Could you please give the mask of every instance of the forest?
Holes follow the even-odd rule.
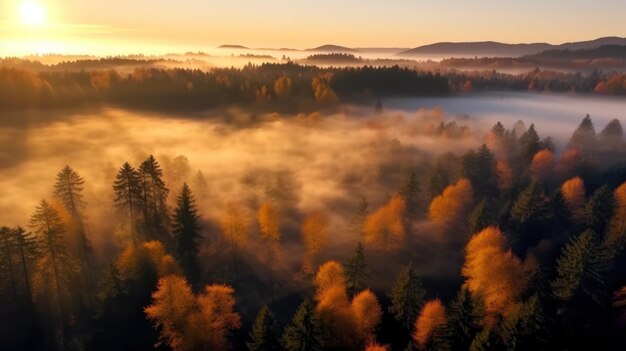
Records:
[[[313,183],[317,192],[332,192],[322,186],[324,179],[296,179],[292,173],[279,169],[221,176],[239,179],[238,197],[216,198],[224,180],[211,177],[213,169],[193,169],[185,156],[160,161],[149,153],[112,166],[111,176],[69,164],[48,175],[50,191],[37,194],[42,199],[31,207],[28,222],[0,224],[0,342],[2,350],[371,350],[531,350],[578,349],[588,345],[605,350],[626,348],[626,251],[626,146],[620,121],[612,120],[598,132],[588,114],[562,145],[520,120],[508,128],[499,122],[486,130],[458,121],[435,119],[420,128],[402,123],[399,128],[454,147],[440,153],[427,153],[396,140],[363,148],[357,159],[380,158],[376,174],[344,174],[342,199],[303,207],[305,182]],[[190,71],[143,71],[142,79],[83,73],[27,75],[26,84],[49,90],[71,82],[72,89],[94,88],[93,78],[115,99],[115,89],[137,88],[137,95],[159,96],[159,82],[190,81],[194,89],[215,89],[213,78],[237,92],[242,82],[229,79],[245,76],[269,84],[286,68],[280,64],[207,74]],[[320,96],[350,94],[352,87],[368,83],[382,92],[389,77],[419,93],[423,82],[447,82],[438,75],[419,75],[403,69],[362,69],[337,70],[331,79],[316,78]],[[288,86],[293,95],[310,85],[311,68],[293,65],[301,80],[274,82],[271,98],[279,98]],[[327,117],[318,114],[293,119],[306,134],[317,133]],[[362,121],[374,132],[384,133],[383,122],[400,118],[379,110],[376,118]],[[369,186],[384,189],[377,196],[348,187],[367,176]],[[113,245],[94,244],[100,226]],[[111,216],[94,216],[94,207],[107,208]],[[32,100],[24,93],[24,104],[55,100]],[[307,154],[307,140],[301,139],[300,152]],[[317,176],[340,173],[331,167]],[[352,163],[338,152],[333,156]],[[258,123],[284,123],[269,119]],[[256,124],[242,129],[262,128]]]

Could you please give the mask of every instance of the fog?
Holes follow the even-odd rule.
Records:
[[[304,252],[299,235],[299,227],[305,215],[317,209],[329,214],[329,244],[318,260],[348,258],[361,236],[350,228],[360,197],[367,197],[372,211],[385,203],[396,192],[408,168],[424,169],[437,155],[450,151],[460,154],[481,144],[489,128],[499,119],[509,129],[519,119],[535,124],[542,137],[553,136],[561,147],[586,113],[591,114],[599,132],[610,119],[623,117],[626,101],[615,99],[502,93],[498,94],[472,94],[458,97],[398,99],[383,100],[384,114],[375,114],[373,107],[344,106],[335,114],[287,115],[270,114],[255,115],[243,110],[233,109],[183,115],[171,115],[106,108],[90,111],[45,111],[3,115],[0,127],[0,225],[27,225],[30,214],[42,198],[50,199],[56,174],[64,165],[70,165],[85,178],[86,223],[99,262],[105,263],[126,240],[116,231],[112,185],[116,172],[125,161],[137,166],[152,153],[161,164],[170,193],[169,200],[171,207],[183,182],[192,183],[197,170],[202,171],[208,183],[208,196],[198,198],[205,240],[201,258],[213,277],[224,275],[211,262],[218,249],[209,247],[220,241],[220,218],[227,202],[237,202],[247,209],[251,243],[243,256],[261,277],[265,274],[258,248],[254,212],[263,201],[278,199],[283,237],[281,261],[276,268],[290,282],[302,261]],[[386,289],[392,278],[385,264],[405,264],[411,259],[428,284],[458,284],[462,251],[457,242],[451,243],[436,235],[428,223],[420,222],[412,225],[407,235],[407,244],[392,255],[382,252],[368,252],[371,262],[377,262],[373,271],[372,288]],[[439,123],[454,121],[470,128],[464,137],[449,138],[433,136]],[[282,287],[287,295],[292,289]]]

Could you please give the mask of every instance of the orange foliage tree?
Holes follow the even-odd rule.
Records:
[[[530,168],[532,178],[537,181],[545,179],[549,175],[552,170],[554,166],[554,157],[553,152],[547,149],[544,149],[539,151],[533,156]]]
[[[353,298],[352,303],[352,310],[354,315],[358,333],[361,340],[367,343],[375,342],[375,333],[377,328],[381,321],[382,311],[379,303],[375,295],[368,289],[363,291],[362,291]]]
[[[440,229],[445,230],[449,229],[460,221],[464,216],[468,206],[472,202],[473,191],[471,183],[468,179],[463,178],[456,183],[447,187],[442,194],[434,198],[431,202],[428,214],[430,220],[437,225]]]
[[[156,291],[152,295],[153,303],[144,309],[146,315],[160,331],[160,340],[175,351],[196,350],[205,348],[214,349],[224,349],[228,347],[227,337],[229,332],[239,328],[241,324],[240,317],[234,310],[235,302],[232,288],[221,285],[206,286],[204,294],[194,295],[188,282],[182,276],[170,275],[159,280]]]
[[[501,190],[506,190],[511,188],[513,184],[513,173],[511,169],[506,160],[498,160],[496,163],[496,170],[498,177],[498,188]]]
[[[385,249],[389,249],[401,244],[404,240],[405,232],[403,219],[403,215],[405,210],[405,200],[401,197],[396,195],[391,198],[388,203],[381,207],[366,218],[364,226],[364,240],[366,244],[370,244]]]
[[[247,222],[243,210],[240,205],[232,202],[226,204],[226,208],[221,223],[222,232],[225,240],[230,244],[233,260],[233,264],[235,276],[237,275],[238,267],[238,252],[239,248],[245,246],[247,237]]]
[[[488,227],[472,237],[466,247],[466,253],[465,262],[462,268],[462,275],[467,278],[465,283],[470,292],[476,297],[484,299],[485,310],[491,317],[508,315],[517,305],[521,296],[525,292],[532,273],[513,253],[506,248],[506,239],[500,230],[495,227]]]
[[[585,196],[585,189],[583,181],[580,177],[575,177],[570,179],[563,183],[560,190],[566,205],[571,213],[572,217],[575,222],[580,222],[583,218],[584,212]]]
[[[310,273],[314,271],[315,267],[315,261],[318,254],[327,244],[328,240],[328,220],[326,214],[321,211],[316,211],[309,215],[304,221],[301,228],[301,232],[306,249],[308,253],[303,265],[303,272]]]
[[[613,192],[615,207],[614,205],[613,215],[609,227],[607,239],[611,248],[619,250],[619,249],[623,248],[626,235],[626,182],[624,182]]]
[[[446,317],[445,308],[439,299],[436,299],[426,302],[415,323],[415,331],[413,335],[414,342],[422,349],[425,349],[436,330],[446,324]]]

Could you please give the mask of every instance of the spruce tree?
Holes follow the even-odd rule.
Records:
[[[518,139],[520,155],[521,161],[526,165],[530,164],[535,154],[541,149],[540,139],[535,129],[534,124],[531,124],[528,130]]]
[[[358,235],[362,235],[365,221],[368,215],[369,209],[369,203],[365,197],[361,197],[357,207],[356,212],[351,220],[352,228],[353,233]]]
[[[194,198],[188,185],[184,183],[177,200],[177,206],[172,216],[172,230],[176,244],[176,254],[183,270],[189,281],[194,285],[197,281],[199,272],[199,268],[197,260],[198,248],[198,242],[201,238],[198,222],[199,217]]]
[[[119,212],[124,214],[124,217],[128,216],[132,241],[135,246],[137,244],[136,223],[138,214],[137,211],[142,208],[141,186],[141,182],[139,174],[127,161],[119,170],[116,176],[113,186],[115,194],[115,205]]]
[[[411,330],[415,321],[424,302],[425,293],[421,281],[411,263],[407,267],[403,268],[395,281],[389,296],[391,303],[390,309],[396,320],[402,324],[407,330]]]
[[[69,166],[65,166],[56,176],[56,182],[54,188],[54,194],[63,204],[66,209],[70,214],[76,231],[75,235],[78,237],[78,254],[84,273],[91,273],[93,266],[93,254],[91,244],[88,238],[83,224],[81,212],[85,205],[82,193],[85,181],[78,173]]]
[[[596,144],[597,142],[595,129],[590,117],[588,113],[583,119],[577,128],[572,135],[569,143],[570,147],[574,147],[584,152],[587,151],[595,151]]]
[[[613,213],[615,198],[614,200],[613,192],[605,185],[594,192],[585,205],[583,213],[584,217],[584,223],[588,228],[601,235],[604,235]]]
[[[321,327],[315,313],[315,304],[307,298],[299,307],[290,324],[286,327],[282,337],[282,343],[285,350],[290,351],[318,351],[322,349],[322,332]]]
[[[487,200],[483,198],[478,204],[472,211],[469,215],[467,219],[470,234],[477,233],[494,223],[491,217],[491,212],[489,208]]]
[[[468,350],[473,340],[482,328],[483,321],[485,312],[482,303],[481,299],[474,299],[467,288],[461,286],[461,289],[455,298],[451,303],[447,312],[447,322],[443,333],[445,337],[447,345],[447,349],[454,350]]]
[[[359,242],[355,251],[354,256],[349,259],[344,265],[345,269],[346,283],[349,295],[353,296],[364,287],[365,282],[369,276],[369,270],[366,261],[363,245]]]
[[[414,218],[417,216],[417,212],[419,208],[419,203],[420,187],[416,171],[412,169],[407,174],[398,192],[399,195],[404,199],[406,204],[406,208],[405,213],[408,218]]]
[[[143,216],[146,223],[153,231],[152,235],[156,238],[164,234],[161,232],[166,228],[168,219],[167,214],[167,207],[166,203],[169,191],[167,188],[163,179],[163,171],[160,165],[152,154],[139,166],[139,171],[141,182],[141,190],[143,202]]]
[[[252,330],[249,335],[250,339],[246,344],[250,351],[266,351],[281,350],[281,346],[280,344],[277,324],[274,316],[267,306],[268,305],[263,305],[260,310],[255,320]]]

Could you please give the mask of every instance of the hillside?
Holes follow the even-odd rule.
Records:
[[[354,53],[359,51],[356,50],[351,48],[336,45],[328,44],[327,45],[323,45],[315,48],[307,49],[307,51],[328,52]]]

